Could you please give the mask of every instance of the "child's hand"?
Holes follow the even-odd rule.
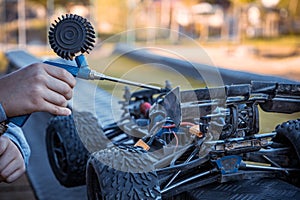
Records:
[[[13,182],[19,178],[25,171],[25,164],[21,153],[18,148],[9,138],[5,136],[1,136],[0,139],[0,182],[4,182],[9,183]]]

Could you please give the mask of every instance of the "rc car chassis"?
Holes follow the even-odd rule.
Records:
[[[128,88],[125,89],[124,100],[120,102],[123,112],[121,119],[102,128],[93,113],[73,111],[73,115],[68,117],[60,116],[53,117],[49,123],[46,140],[48,156],[53,172],[61,184],[67,187],[72,187],[86,184],[88,199],[158,199],[179,198],[188,190],[201,187],[216,182],[222,183],[253,178],[273,178],[285,180],[299,187],[300,182],[300,120],[296,119],[279,124],[272,133],[259,133],[259,109],[268,112],[292,114],[300,111],[300,84],[295,84],[268,82],[253,82],[249,84],[229,85],[212,88],[203,88],[181,92],[179,88],[172,89],[168,84],[162,91],[145,89],[131,93]]]

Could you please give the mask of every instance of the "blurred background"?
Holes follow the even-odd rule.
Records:
[[[163,85],[165,80],[169,79],[177,85],[184,84],[177,73],[173,76],[171,71],[154,68],[131,59],[114,54],[115,45],[121,42],[131,46],[149,47],[154,53],[172,56],[192,62],[204,63],[214,66],[254,73],[278,76],[299,81],[300,73],[300,0],[112,0],[108,1],[102,0],[92,0],[88,1],[72,0],[0,0],[0,25],[1,29],[0,40],[0,69],[4,71],[7,63],[4,53],[12,49],[23,49],[40,58],[47,58],[51,56],[55,56],[48,43],[48,30],[51,24],[59,17],[68,13],[77,14],[89,19],[97,32],[97,45],[88,57],[91,67],[106,74],[131,80]],[[115,90],[115,86],[104,81],[98,85],[109,91]],[[187,80],[188,84],[198,87],[197,83]],[[119,93],[123,95],[123,86]]]
[[[75,0],[71,1],[63,0],[1,0],[1,23],[3,34],[1,34],[1,42],[8,45],[18,44],[21,45],[41,45],[46,43],[46,33],[49,23],[56,17],[69,12],[77,14],[91,19],[98,32],[100,37],[108,36],[129,29],[151,26],[177,30],[199,40],[205,41],[212,40],[241,42],[250,38],[273,38],[291,35],[296,35],[300,33],[300,23],[299,0],[127,0],[111,1],[97,0],[83,1]],[[166,33],[152,33],[157,37],[161,38],[168,37],[174,37],[174,42],[180,38],[175,36],[171,36]],[[131,40],[142,39],[138,37]]]
[[[187,77],[183,77],[177,72],[171,69],[164,70],[120,55],[114,51],[118,43],[124,43],[129,46],[147,47],[152,52],[157,54],[218,67],[260,74],[272,75],[298,81],[300,80],[300,0],[112,0],[108,1],[100,0],[81,1],[77,0],[0,0],[1,23],[0,46],[0,69],[4,71],[7,64],[5,57],[5,52],[14,49],[24,49],[39,58],[57,57],[53,52],[48,43],[48,31],[51,24],[59,17],[68,13],[77,14],[89,19],[95,28],[97,36],[97,45],[88,57],[89,63],[91,67],[105,74],[139,82],[164,86],[165,80],[170,80],[174,87],[181,84],[181,88],[187,89],[204,86],[202,84]],[[97,84],[122,99],[124,85],[118,88],[105,80]],[[274,120],[272,114],[266,118],[275,123],[279,123],[282,119]],[[274,127],[273,123],[267,131],[272,131]],[[292,118],[298,118],[297,114]]]
[[[97,45],[87,57],[90,67],[104,74],[144,83],[164,86],[166,80],[171,81],[173,87],[180,85],[184,90],[203,86],[203,84],[179,73],[169,67],[165,70],[150,63],[144,63],[121,55],[115,50],[117,45],[121,43],[131,47],[137,47],[146,48],[152,53],[184,60],[190,62],[202,63],[223,68],[249,72],[259,74],[276,76],[298,81],[300,80],[300,0],[109,0],[92,0],[88,1],[72,0],[0,0],[0,21],[1,25],[0,44],[0,70],[5,71],[7,64],[5,57],[5,52],[15,49],[23,49],[39,58],[45,58],[58,57],[53,52],[48,43],[48,30],[52,23],[66,13],[73,13],[87,18],[94,26],[97,36]],[[97,84],[122,99],[124,84],[118,88],[110,82],[102,81]],[[272,113],[268,118],[275,123],[280,122],[282,118],[274,122]],[[273,124],[267,131],[273,131]],[[296,118],[297,114],[291,117]]]
[[[297,65],[299,63],[300,9],[299,0],[113,0],[109,1],[101,0],[80,1],[76,0],[71,1],[63,0],[0,0],[0,21],[1,25],[0,44],[0,51],[4,52],[13,48],[24,48],[34,55],[41,56],[52,54],[47,41],[47,34],[50,24],[58,17],[66,13],[74,13],[89,19],[96,29],[99,43],[109,38],[109,43],[120,42],[111,38],[111,37],[124,31],[155,27],[157,29],[145,29],[145,31],[131,31],[127,33],[126,43],[137,45],[170,45],[177,49],[182,50],[182,54],[189,60],[196,61],[198,57],[195,49],[190,46],[186,38],[192,39],[198,42],[208,54],[215,65],[222,67],[260,73],[276,75],[298,80],[300,75]],[[5,65],[5,60],[1,59],[1,70]]]

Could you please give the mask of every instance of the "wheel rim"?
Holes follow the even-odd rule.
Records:
[[[61,139],[60,133],[55,131],[52,135],[51,146],[51,147],[53,154],[53,158],[55,166],[62,175],[67,175],[68,169],[67,157],[66,152],[65,145],[62,138]]]

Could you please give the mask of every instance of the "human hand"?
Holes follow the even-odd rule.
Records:
[[[72,113],[67,107],[67,101],[71,99],[73,95],[73,89],[76,83],[75,78],[68,72],[64,69],[42,63],[35,63],[5,76],[0,79],[0,101],[6,113],[7,117],[11,117],[28,114],[39,111],[44,111],[49,112],[55,115],[68,115]]]
[[[1,136],[0,139],[0,182],[4,182],[9,183],[13,182],[19,178],[25,171],[25,164],[21,153],[18,148],[9,138],[5,136]]]

